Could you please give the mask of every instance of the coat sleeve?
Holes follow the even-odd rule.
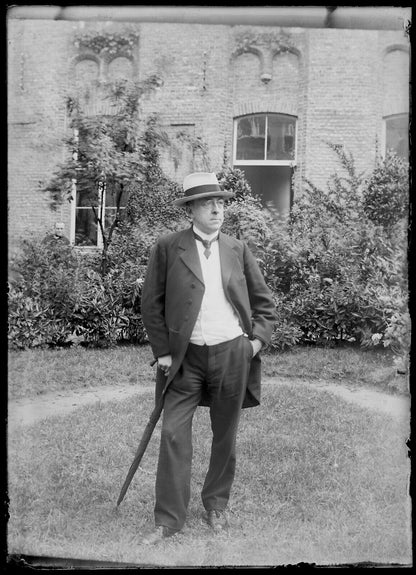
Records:
[[[153,247],[148,264],[145,279],[142,290],[141,308],[142,316],[142,320],[146,330],[153,353],[156,358],[170,353],[169,344],[169,334],[165,319],[165,295],[166,273],[166,252],[162,244],[159,242]]]
[[[244,269],[249,297],[252,317],[252,336],[260,340],[266,345],[270,342],[275,322],[277,318],[275,305],[272,294],[265,281],[262,273],[254,256],[246,244],[244,244]]]

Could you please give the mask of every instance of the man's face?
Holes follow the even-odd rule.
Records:
[[[59,223],[56,223],[55,226],[55,235],[58,236],[62,236],[63,234],[64,229],[64,225]]]
[[[210,198],[206,198],[194,200],[189,204],[189,208],[192,218],[192,220],[196,227],[206,234],[211,234],[220,229],[224,219],[224,199],[220,197],[214,197]]]

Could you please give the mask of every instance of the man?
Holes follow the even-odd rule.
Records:
[[[152,249],[142,293],[142,317],[157,364],[156,397],[165,394],[159,457],[156,481],[155,530],[143,543],[154,544],[181,531],[185,522],[190,495],[192,448],[192,418],[198,405],[209,406],[212,432],[211,456],[201,495],[205,511],[203,518],[215,533],[228,526],[226,511],[235,472],[235,450],[237,430],[241,408],[258,405],[260,396],[260,349],[270,341],[275,317],[274,302],[255,259],[245,243],[219,231],[224,220],[224,201],[234,194],[221,189],[214,173],[201,172],[188,175],[184,180],[184,195],[173,203],[184,206],[193,224],[189,229],[163,236]]]
[[[49,234],[44,238],[43,242],[52,246],[54,244],[60,245],[69,244],[68,238],[64,235],[64,231],[65,225],[63,222],[56,222],[54,225],[54,232]]]

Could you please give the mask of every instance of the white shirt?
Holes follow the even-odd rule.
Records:
[[[191,335],[190,342],[198,345],[214,345],[231,340],[243,334],[243,331],[239,323],[238,317],[225,295],[222,284],[221,268],[220,261],[218,241],[213,242],[210,247],[211,254],[208,259],[204,254],[205,249],[201,241],[195,240],[200,260],[205,288],[200,310],[193,331]],[[208,235],[194,227],[194,232],[203,239],[211,240],[217,236],[218,232]]]

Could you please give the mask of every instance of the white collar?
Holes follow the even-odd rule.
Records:
[[[210,241],[217,237],[219,232],[219,230],[209,235],[205,233],[200,230],[194,225],[193,224],[193,229],[195,233],[201,237],[202,239]]]

